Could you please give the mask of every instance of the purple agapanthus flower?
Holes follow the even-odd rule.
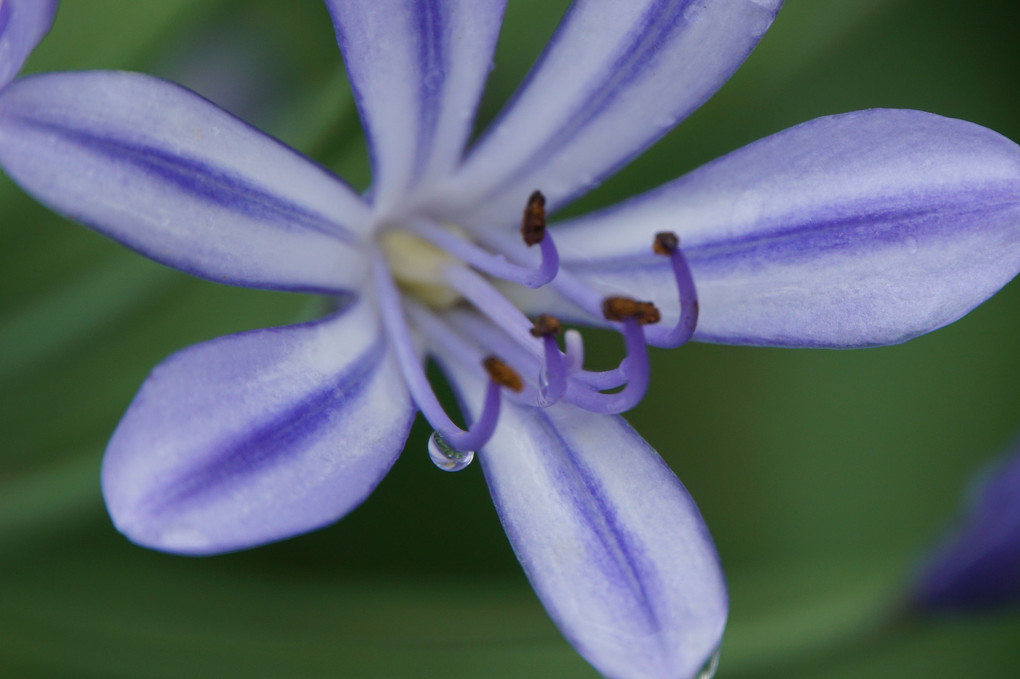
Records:
[[[918,573],[911,595],[913,609],[926,612],[983,609],[1016,605],[1020,600],[1020,451],[1020,446],[1015,446],[1012,453],[989,468],[982,470],[975,481],[967,511],[953,531],[928,558]]]
[[[318,322],[231,335],[183,350],[154,369],[109,442],[102,473],[103,492],[116,527],[140,544],[172,552],[209,555],[282,539],[334,522],[362,501],[392,466],[419,409],[436,431],[427,449],[443,468],[462,468],[477,450],[503,526],[535,590],[567,638],[598,670],[611,677],[691,677],[710,661],[721,640],[728,606],[725,587],[711,538],[690,496],[653,450],[617,414],[638,403],[650,378],[645,345],[678,346],[689,339],[759,345],[850,347],[896,343],[954,321],[995,292],[1020,270],[1020,148],[977,125],[914,111],[872,110],[814,120],[752,144],[658,189],[596,214],[545,228],[545,215],[589,190],[692,112],[732,74],[769,27],[782,0],[575,0],[545,52],[512,101],[472,148],[464,151],[502,20],[505,0],[327,0],[371,151],[375,181],[368,196],[359,196],[337,177],[183,88],[149,76],[120,72],[57,73],[22,79],[0,95],[0,163],[41,202],[160,262],[214,281],[252,287],[327,294],[337,299],[338,312]],[[621,333],[628,357],[615,369],[596,373],[583,368],[583,343],[576,329],[556,340],[561,321],[612,328]],[[463,431],[448,418],[422,370],[426,356],[439,363],[461,400],[470,427]]]

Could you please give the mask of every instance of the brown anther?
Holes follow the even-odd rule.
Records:
[[[530,331],[531,335],[537,338],[552,336],[559,336],[562,332],[562,328],[559,320],[552,316],[545,314],[540,314],[535,320],[533,328]]]
[[[519,374],[508,365],[500,359],[494,356],[489,356],[483,360],[483,365],[491,380],[498,385],[516,392],[521,392],[523,388],[523,382]]]
[[[661,319],[661,314],[652,302],[641,302],[625,297],[608,297],[603,301],[602,308],[604,316],[607,320],[621,322],[629,318],[636,318],[641,325],[658,323]]]
[[[679,239],[674,232],[660,232],[655,235],[653,246],[653,250],[656,254],[665,255],[669,255],[679,247]]]
[[[524,241],[529,247],[541,242],[545,237],[546,223],[545,198],[541,192],[536,190],[530,196],[523,214],[521,228],[521,234]]]

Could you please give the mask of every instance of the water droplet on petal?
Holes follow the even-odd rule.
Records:
[[[461,451],[454,448],[447,443],[438,432],[433,432],[428,441],[427,447],[430,458],[437,467],[445,471],[454,472],[464,469],[474,460],[475,451]]]
[[[720,656],[720,651],[717,650],[701,669],[695,679],[712,679],[715,675],[718,668]]]

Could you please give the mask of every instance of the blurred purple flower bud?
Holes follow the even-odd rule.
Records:
[[[915,608],[922,610],[957,610],[998,607],[1016,603],[1020,598],[1020,443],[1011,455],[979,473],[965,516],[923,566],[912,593],[912,602]]]

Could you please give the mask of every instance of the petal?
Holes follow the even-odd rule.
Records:
[[[0,95],[0,163],[19,184],[45,204],[158,261],[209,280],[253,287],[334,292],[358,287],[364,271],[364,256],[358,240],[370,227],[367,208],[347,186],[315,164],[187,90],[152,77],[124,72],[82,72],[49,74],[18,80]]]
[[[33,49],[51,27],[57,4],[55,0],[0,0],[0,89],[6,86],[15,76]]]
[[[922,610],[960,610],[1011,605],[1020,601],[1020,455],[1015,452],[1012,457],[981,473],[973,502],[963,523],[928,561],[919,574],[912,594],[914,605]]]
[[[650,252],[655,232],[676,231],[693,272],[701,309],[696,340],[742,344],[843,347],[898,343],[956,320],[996,292],[1020,271],[1020,146],[978,125],[914,111],[870,110],[813,120],[749,145],[660,188],[608,210],[561,225],[554,231],[564,266],[600,291],[655,301],[668,324],[678,315],[677,293],[667,259]],[[526,302],[533,309],[570,316],[570,310],[549,297]]]
[[[545,410],[516,405],[504,399],[497,431],[480,455],[494,503],[516,554],[538,596],[565,636],[591,664],[608,677],[645,678],[692,677],[708,662],[720,644],[728,608],[726,588],[714,545],[697,507],[679,480],[645,441],[619,417],[592,414],[561,403]],[[453,374],[468,404],[481,402],[480,383],[461,371]],[[446,359],[442,368],[449,371],[454,361]]]
[[[377,205],[388,206],[421,178],[448,172],[458,160],[469,133],[487,73],[489,72],[506,0],[327,0],[370,146],[375,174],[374,199]]]
[[[462,222],[504,225],[518,213],[532,191],[539,188],[546,196],[551,210],[585,191],[646,148],[709,98],[737,69],[770,26],[782,0],[576,0],[571,7],[556,35],[510,105],[478,144],[450,186],[450,200],[463,204]]]
[[[138,393],[112,438],[103,463],[102,486],[108,509],[119,530],[139,544],[170,552],[205,554],[236,550],[296,535],[334,522],[364,500],[389,469],[402,448],[415,412],[371,306],[362,301],[343,313],[320,322],[282,328],[263,329],[217,339],[182,350],[156,368]]]

